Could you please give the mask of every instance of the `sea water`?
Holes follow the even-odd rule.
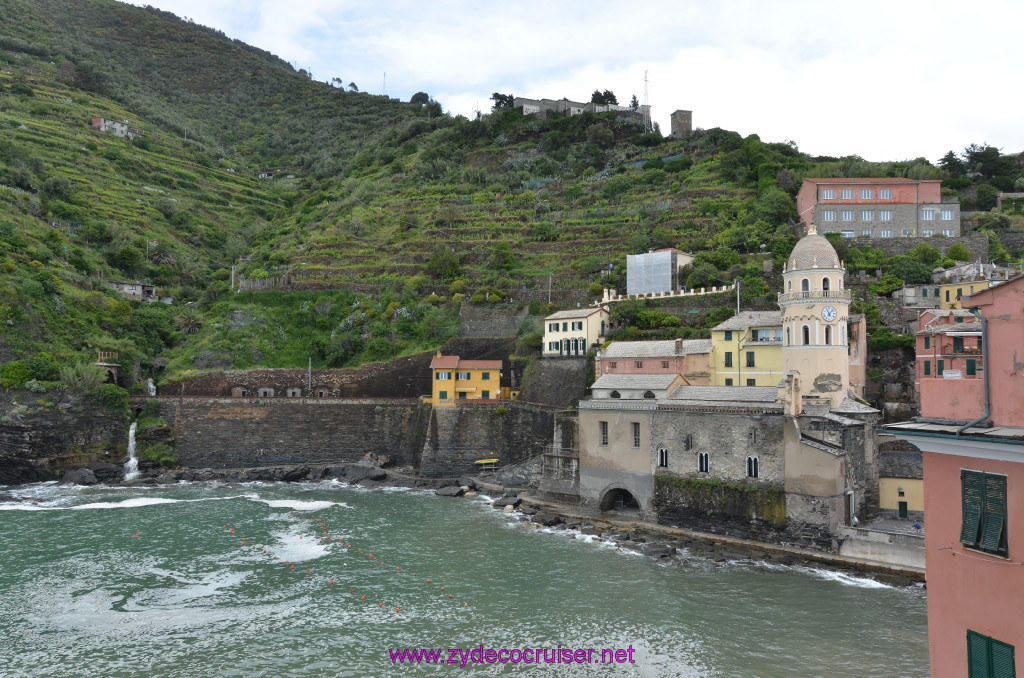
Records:
[[[426,492],[364,490],[328,482],[312,484],[185,484],[156,488],[82,488],[46,484],[0,489],[16,500],[0,502],[0,674],[7,676],[378,676],[393,675],[714,676],[928,676],[925,594],[921,588],[892,586],[865,577],[806,566],[788,567],[753,561],[718,562],[684,553],[667,565],[576,532],[530,529],[514,517],[492,509],[484,498],[445,499]],[[584,649],[631,651],[632,662],[568,663],[562,651]],[[439,648],[444,665],[395,661],[398,651]],[[491,649],[519,650],[518,662],[486,662],[483,651]],[[525,664],[526,648],[561,662]]]

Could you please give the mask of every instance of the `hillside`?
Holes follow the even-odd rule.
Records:
[[[811,158],[791,143],[768,143],[721,129],[699,130],[684,141],[646,132],[633,117],[614,113],[535,119],[501,107],[479,121],[442,115],[438,103],[416,104],[330,87],[265,52],[165,13],[102,0],[13,0],[0,6],[0,249],[0,360],[2,385],[56,378],[57,368],[95,359],[95,350],[117,350],[124,369],[168,380],[208,368],[332,366],[353,365],[437,346],[457,331],[461,305],[509,303],[542,314],[549,287],[554,301],[569,302],[624,284],[625,254],[669,245],[700,253],[687,282],[692,286],[717,285],[740,277],[746,304],[771,303],[775,288],[763,272],[762,259],[783,260],[796,240],[794,194],[804,176],[871,176],[950,177],[964,193],[1020,178],[1020,168],[1003,163],[989,174],[932,165],[925,160],[871,164],[856,158]],[[109,280],[151,280],[172,305],[125,301]],[[700,334],[723,313],[708,313],[643,329],[665,336]],[[127,121],[145,134],[132,141],[89,128],[92,117]],[[233,269],[243,284],[275,287],[258,293],[228,291]],[[863,269],[891,265],[869,252],[849,258]],[[1013,215],[1004,215],[992,226],[1014,226]],[[949,247],[938,241],[937,257]]]

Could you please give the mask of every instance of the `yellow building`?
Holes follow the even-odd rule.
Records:
[[[502,398],[508,399],[510,395],[508,389],[503,390],[500,383],[502,360],[462,360],[457,356],[444,356],[439,353],[432,360],[430,366],[432,373],[432,394],[429,402],[434,405],[444,405],[453,406],[457,400],[490,400],[496,402]]]
[[[958,309],[962,308],[961,303],[962,298],[977,293],[990,287],[991,281],[982,279],[959,282],[942,283],[933,285],[936,295],[939,300],[939,308],[944,309]]]
[[[892,517],[918,519],[923,517],[924,506],[923,499],[923,467],[921,451],[914,449],[907,450],[908,444],[899,442],[886,442],[879,445],[879,508]]]
[[[782,353],[782,317],[780,311],[744,311],[711,329],[712,347],[709,364],[711,375],[710,384],[714,386],[777,386],[784,376]]]

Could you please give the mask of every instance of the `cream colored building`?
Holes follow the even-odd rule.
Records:
[[[545,328],[542,351],[543,357],[569,356],[585,356],[590,347],[603,341],[608,328],[609,312],[605,307],[589,308],[561,311],[544,318]]]
[[[712,328],[711,335],[712,350],[710,358],[711,386],[777,386],[785,375],[782,358],[782,323],[779,311],[744,311]]]

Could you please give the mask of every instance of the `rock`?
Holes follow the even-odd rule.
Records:
[[[177,479],[169,473],[164,472],[155,479],[156,483],[161,485],[172,484],[176,483]]]
[[[387,472],[382,469],[376,467],[365,465],[355,465],[347,467],[346,474],[346,478],[352,483],[356,483],[362,480],[367,479],[378,481],[387,478]]]
[[[676,553],[676,549],[670,546],[648,545],[642,548],[642,553],[647,556],[655,558],[670,557]]]
[[[517,497],[518,495],[517,491],[511,490],[506,490],[503,494],[502,496],[507,498],[508,497]]]
[[[506,505],[503,510],[503,513],[508,514],[510,514],[514,512],[515,508],[511,505]]]
[[[346,477],[347,467],[343,466],[332,466],[327,469],[328,475],[339,478]]]
[[[457,482],[460,486],[464,486],[471,490],[477,489],[477,485],[473,478],[463,477],[465,478],[459,478]]]
[[[322,479],[327,471],[326,467],[312,467],[309,472],[306,476],[306,480],[315,481]]]
[[[463,496],[468,497],[476,497],[480,495],[476,492],[471,490],[470,491],[466,491]]]
[[[602,530],[592,526],[587,527],[583,527],[579,530],[583,535],[599,536],[602,534]]]
[[[563,520],[561,518],[555,515],[540,512],[533,516],[534,521],[542,525],[550,527],[560,524]]]
[[[297,467],[293,467],[285,470],[281,479],[287,482],[294,482],[303,479],[309,472],[309,468],[304,466]]]
[[[78,468],[65,473],[59,484],[93,485],[98,482],[96,477],[91,469],[83,468]]]
[[[514,496],[512,497],[502,497],[492,503],[493,508],[502,508],[508,506],[517,507],[522,504],[522,500]]]
[[[435,490],[435,495],[447,497],[461,497],[464,493],[463,487],[458,486],[448,486]]]
[[[368,478],[364,478],[357,483],[361,487],[369,489],[375,489],[386,485],[381,481]]]
[[[98,462],[90,465],[90,469],[93,473],[97,480],[101,481],[111,479],[123,475],[123,468],[114,464],[102,462]]]

